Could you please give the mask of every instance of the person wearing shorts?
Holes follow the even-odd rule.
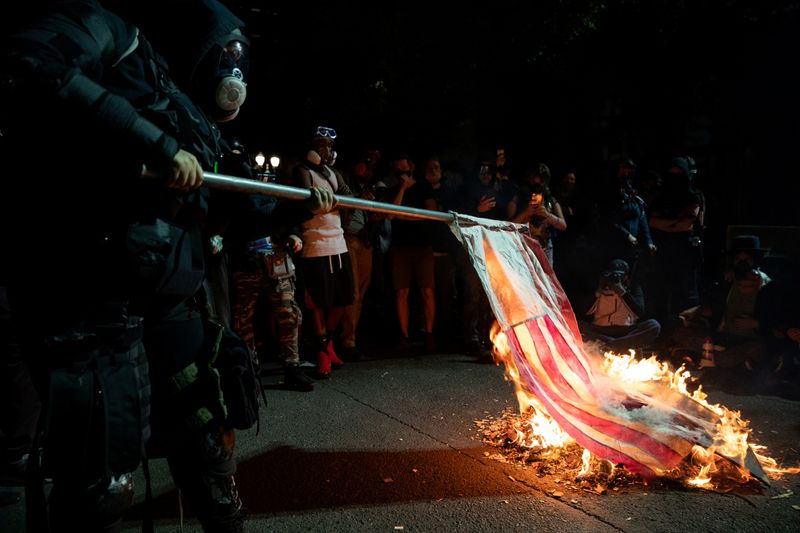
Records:
[[[345,307],[353,301],[353,273],[341,222],[339,210],[317,215],[302,224],[304,248],[300,266],[306,290],[306,306],[311,310],[315,334],[318,342],[318,377],[323,378],[330,376],[332,367],[344,364],[335,351],[331,337],[341,321]],[[316,129],[306,160],[294,168],[294,181],[298,186],[308,188],[315,187],[341,195],[351,194],[340,173],[331,166],[333,159],[333,143],[337,133],[331,128],[321,126]]]

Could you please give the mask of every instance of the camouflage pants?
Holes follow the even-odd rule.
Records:
[[[298,344],[299,328],[302,322],[301,311],[294,298],[295,290],[294,277],[275,279],[267,276],[265,268],[255,270],[234,272],[235,298],[233,313],[233,329],[253,351],[255,347],[255,336],[253,320],[255,315],[256,306],[260,296],[265,295],[269,310],[270,329],[279,346],[279,358],[285,364],[299,364],[299,349]]]

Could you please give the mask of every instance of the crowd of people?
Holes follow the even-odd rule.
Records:
[[[518,168],[512,167],[507,149],[500,147],[469,162],[443,161],[434,154],[417,159],[398,149],[384,162],[377,147],[371,146],[342,166],[343,181],[359,196],[408,207],[439,211],[453,211],[483,218],[516,222],[538,240],[575,310],[585,340],[604,350],[656,353],[676,364],[698,369],[705,340],[714,338],[718,368],[743,370],[754,382],[769,373],[771,381],[795,378],[797,367],[797,344],[792,340],[800,309],[796,296],[797,276],[785,267],[776,281],[758,270],[768,252],[755,235],[735,235],[721,251],[706,245],[706,198],[696,183],[697,164],[691,156],[678,156],[664,163],[664,173],[651,169],[641,171],[633,160],[624,157],[583,183],[572,169],[565,169],[560,180],[553,180],[547,163],[523,160]],[[347,339],[332,344],[347,351],[344,360],[358,358],[364,342],[372,352],[431,352],[453,349],[490,362],[489,330],[491,313],[484,293],[465,252],[444,223],[364,211],[343,211],[346,220],[358,220],[351,230],[345,229],[348,252],[370,266],[356,270],[354,296],[359,311],[348,327]],[[755,352],[745,357],[737,356],[731,338],[732,324],[753,341]],[[751,268],[746,275],[760,280],[746,298],[737,296],[745,281],[745,262]],[[749,250],[753,255],[746,262],[741,255]]]
[[[242,146],[223,136],[217,123],[235,119],[246,97],[248,42],[243,22],[216,0],[177,0],[159,3],[159,17],[147,16],[153,4],[87,0],[54,1],[30,4],[6,29],[2,61],[5,102],[35,101],[36,114],[22,106],[4,105],[2,128],[8,173],[18,178],[19,193],[4,196],[3,323],[3,462],[35,480],[53,479],[48,495],[31,490],[26,499],[41,530],[115,531],[133,500],[132,473],[145,457],[166,457],[173,477],[206,531],[243,531],[246,508],[236,486],[234,449],[237,424],[214,365],[219,346],[208,323],[231,329],[257,367],[271,357],[282,365],[285,387],[307,393],[336,369],[371,354],[461,351],[489,363],[491,314],[487,297],[463,247],[442,222],[371,210],[337,208],[335,195],[517,223],[538,240],[578,314],[585,339],[614,350],[661,348],[683,356],[712,335],[719,365],[784,372],[795,368],[800,338],[797,303],[759,268],[765,253],[755,235],[733,239],[717,291],[704,291],[702,272],[706,201],[694,183],[695,161],[686,155],[670,161],[664,175],[637,172],[635,161],[622,158],[588,195],[575,171],[566,168],[555,183],[548,164],[531,161],[514,168],[504,146],[455,169],[435,155],[413,156],[368,145],[340,169],[335,149],[336,130],[326,124],[309,131],[308,152],[279,177],[284,183],[312,190],[306,201],[203,188],[204,170],[259,179]],[[35,162],[44,146],[60,164],[58,171]],[[645,175],[657,186],[644,190]],[[699,335],[685,334],[696,324]]]

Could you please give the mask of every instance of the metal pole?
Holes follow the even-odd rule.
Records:
[[[309,199],[311,192],[307,189],[258,181],[210,172],[204,172],[204,184],[212,188],[265,195],[297,200]],[[446,222],[451,222],[455,219],[453,214],[385,203],[347,196],[335,196],[338,207],[361,209],[369,211],[400,215],[408,217]]]

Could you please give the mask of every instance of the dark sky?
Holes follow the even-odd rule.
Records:
[[[557,174],[567,167],[577,168],[586,179],[600,172],[603,164],[625,154],[644,167],[663,172],[671,156],[688,153],[701,165],[698,180],[718,206],[722,223],[800,224],[795,204],[800,108],[796,52],[800,49],[799,2],[757,1],[592,1],[570,0],[546,2],[497,1],[474,7],[463,5],[445,8],[434,2],[378,2],[367,5],[284,1],[252,1],[227,3],[247,22],[253,45],[248,102],[230,132],[241,135],[252,150],[265,149],[287,156],[304,152],[312,127],[321,122],[337,129],[341,165],[348,164],[361,144],[371,143],[386,151],[404,150],[419,158],[431,151],[471,161],[503,141],[517,166],[544,160]]]

